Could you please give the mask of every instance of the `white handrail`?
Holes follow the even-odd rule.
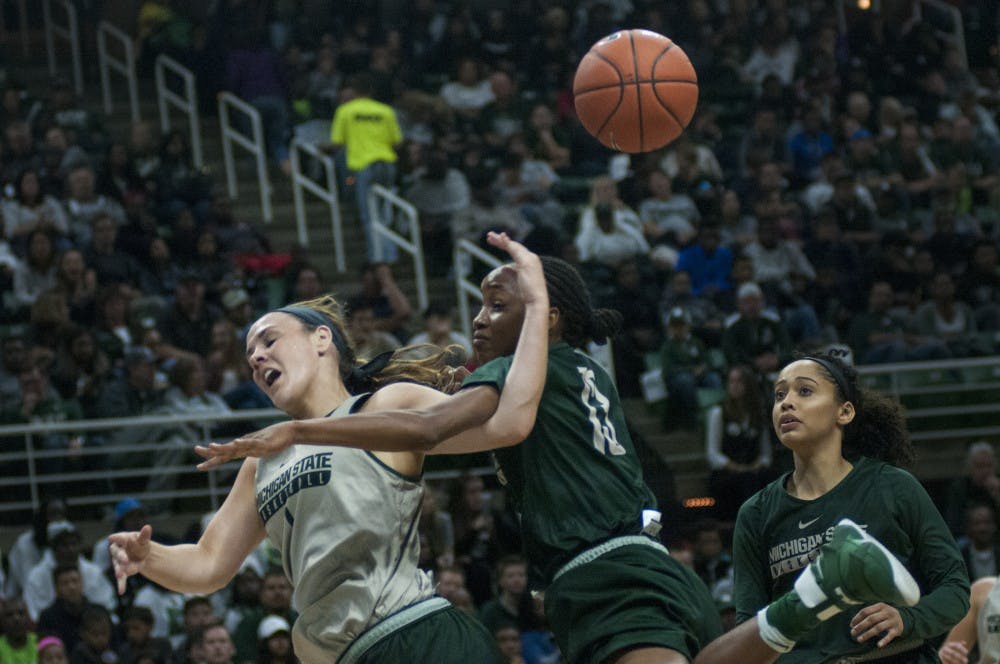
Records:
[[[168,105],[172,105],[185,114],[188,120],[193,163],[199,169],[203,168],[204,162],[200,132],[200,125],[196,85],[194,74],[188,69],[172,58],[163,53],[156,57],[154,71],[156,83],[161,130],[165,133],[171,129],[170,113]],[[183,82],[183,94],[176,93],[167,86],[166,75],[168,71],[181,78]]]
[[[236,174],[232,151],[232,143],[234,142],[255,155],[260,193],[262,215],[264,222],[269,224],[272,220],[271,186],[268,174],[262,120],[258,110],[228,91],[219,95],[219,114],[228,190],[231,197],[237,197],[238,191]],[[251,123],[252,138],[249,138],[231,125],[229,114],[230,107],[243,113]]]
[[[457,305],[463,332],[467,338],[471,339],[471,312],[469,306],[469,296],[475,297],[479,301],[483,300],[479,284],[470,280],[468,276],[472,271],[472,259],[474,258],[488,265],[491,269],[501,265],[502,261],[475,244],[466,239],[459,239],[455,244],[453,252],[453,269],[455,278]]]
[[[53,19],[51,4],[53,0],[43,0],[43,18],[49,73],[54,76],[57,70],[56,66],[55,41],[56,36],[62,37],[70,43],[75,92],[79,96],[83,95],[84,85],[80,49],[79,26],[77,10],[69,0],[56,0],[64,9],[68,21],[65,26],[56,24]]]
[[[292,183],[299,244],[307,247],[309,243],[304,196],[304,191],[310,192],[325,202],[329,209],[332,235],[334,241],[335,261],[338,272],[342,273],[346,272],[346,262],[338,194],[335,162],[331,156],[322,152],[313,144],[296,139],[291,144]],[[320,186],[317,182],[303,172],[300,152],[306,153],[323,165],[326,178],[325,187]]]
[[[381,185],[375,183],[369,192],[367,203],[372,226],[373,252],[378,260],[382,257],[382,241],[388,241],[394,244],[400,249],[410,254],[414,262],[414,269],[417,292],[418,306],[422,310],[428,306],[428,298],[424,257],[417,210],[412,204]],[[406,222],[409,238],[400,235],[391,227],[397,211],[402,214]]]
[[[968,70],[968,61],[964,33],[964,27],[962,15],[959,8],[943,0],[921,0],[916,4],[917,17],[923,19],[923,10],[921,5],[926,5],[936,10],[949,15],[953,27],[952,31],[942,30],[936,31],[939,37],[951,43],[959,52],[963,66]]]
[[[107,21],[102,21],[98,24],[97,39],[104,111],[110,115],[113,110],[113,105],[111,91],[110,70],[116,71],[125,77],[128,86],[132,122],[137,122],[140,118],[140,113],[135,61],[135,52],[132,38],[127,34]],[[108,36],[120,43],[125,57],[121,60],[116,59],[109,54],[107,46]]]

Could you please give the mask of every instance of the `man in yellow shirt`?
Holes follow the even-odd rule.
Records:
[[[351,80],[345,93],[355,95],[352,99],[340,105],[335,112],[331,129],[331,142],[335,149],[343,147],[346,153],[347,168],[355,175],[355,190],[360,218],[365,231],[368,247],[368,257],[370,261],[395,261],[397,254],[395,244],[382,242],[381,255],[376,255],[370,215],[367,202],[368,195],[374,183],[392,188],[396,176],[397,146],[402,142],[402,134],[394,111],[391,107],[372,98],[374,87],[371,77],[366,74],[358,74]]]

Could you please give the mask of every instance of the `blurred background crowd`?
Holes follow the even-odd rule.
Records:
[[[719,498],[713,518],[670,533],[672,552],[689,560],[716,595],[723,614],[731,610],[727,531],[741,502],[787,466],[771,437],[766,380],[799,347],[845,345],[859,364],[995,355],[1000,343],[1000,75],[995,1],[958,1],[965,42],[950,41],[946,16],[915,0],[849,4],[785,0],[631,0],[365,3],[310,0],[142,1],[135,26],[142,76],[149,77],[156,54],[166,53],[195,72],[204,117],[214,114],[217,93],[231,91],[261,110],[274,177],[287,175],[290,138],[329,145],[331,121],[339,105],[366,96],[391,106],[401,128],[393,186],[418,209],[429,274],[443,283],[454,277],[450,249],[459,238],[482,244],[486,231],[502,228],[540,253],[558,255],[578,266],[596,304],[622,311],[626,330],[613,344],[616,381],[624,398],[642,397],[641,374],[659,368],[668,393],[663,425],[704,436],[710,494]],[[389,264],[368,262],[349,281],[331,281],[305,247],[275,246],[265,228],[236,214],[218,176],[194,166],[187,134],[140,121],[120,135],[61,78],[41,85],[23,78],[9,57],[2,70],[0,201],[0,424],[201,412],[216,414],[271,405],[249,378],[241,335],[267,308],[333,291],[344,299],[360,357],[416,341],[468,346],[449,302],[416,311]],[[63,648],[73,661],[168,662],[288,662],[291,589],[266,549],[250,559],[230,588],[209,598],[183,597],[137,579],[120,598],[112,590],[103,542],[83,542],[60,499],[52,499],[6,557],[0,662],[36,661],[13,653]],[[514,662],[559,662],[527,587],[515,520],[491,480],[468,474],[446,486],[430,486],[421,523],[424,563],[448,599],[480,615]],[[572,90],[575,65],[593,42],[621,27],[661,31],[684,48],[699,75],[700,102],[690,128],[666,149],[629,157],[604,149],[575,121]],[[973,577],[997,573],[996,515],[1000,494],[990,443],[973,446],[940,507],[965,548]],[[186,463],[202,431],[177,424],[46,436],[42,448],[66,453],[39,460],[39,473],[128,468],[128,454],[76,454],[82,448],[156,441],[161,464]],[[107,506],[105,516],[125,528],[171,504],[133,500]],[[169,491],[172,476],[156,476],[139,490]],[[85,21],[100,18],[100,2],[80,2]],[[25,649],[36,633],[61,639]],[[3,487],[1,500],[23,499],[17,487]],[[96,489],[68,483],[64,498]],[[235,428],[219,424],[210,435],[224,437]],[[198,523],[175,540],[197,537]],[[345,192],[356,184],[343,167]]]

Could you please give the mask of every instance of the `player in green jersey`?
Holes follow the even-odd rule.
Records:
[[[536,586],[545,589],[546,613],[561,649],[570,662],[628,664],[708,664],[775,661],[785,637],[802,635],[853,603],[882,600],[913,604],[918,595],[911,577],[880,544],[849,522],[838,524],[822,553],[801,575],[802,584],[775,601],[767,612],[719,638],[718,614],[703,585],[655,540],[656,512],[625,427],[618,395],[610,378],[598,365],[577,350],[590,340],[602,340],[616,331],[619,320],[612,312],[592,310],[583,282],[571,265],[556,259],[542,259],[550,305],[547,374],[534,427],[523,443],[499,453],[499,469],[521,514],[526,546]],[[475,419],[459,412],[513,387],[510,354],[523,343],[524,302],[515,281],[504,268],[497,268],[482,281],[484,303],[475,320],[474,348],[481,366],[452,397],[413,386],[415,409],[374,415],[280,423],[227,444],[201,448],[205,468],[231,458],[272,455],[298,442],[397,450],[402,441],[423,441],[436,452],[463,452],[463,446],[445,438],[441,423]]]
[[[786,646],[791,650],[781,662],[815,662],[860,657],[869,662],[895,656],[906,662],[937,661],[932,641],[961,619],[968,607],[969,584],[963,561],[943,519],[920,484],[898,465],[914,457],[901,408],[895,400],[861,388],[854,369],[834,356],[822,355],[793,361],[781,371],[774,385],[773,426],[781,442],[793,452],[795,468],[750,498],[740,509],[734,535],[735,603],[738,620],[746,620],[788,589],[831,535],[838,520],[848,517],[889,548],[915,577],[924,595],[914,607],[902,607],[883,602],[855,606]]]

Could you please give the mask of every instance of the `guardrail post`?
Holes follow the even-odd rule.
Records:
[[[409,254],[413,258],[418,305],[421,310],[427,307],[428,301],[426,274],[419,223],[419,216],[415,207],[410,203],[382,185],[376,184],[371,187],[366,203],[371,217],[373,249],[376,256],[381,256],[381,242],[388,241],[394,244],[401,250]],[[392,228],[383,216],[386,209],[393,217],[396,210],[402,214],[406,221],[409,238],[405,237]]]
[[[174,106],[187,115],[188,120],[193,163],[199,169],[203,168],[204,162],[200,132],[200,123],[198,111],[198,102],[195,78],[191,71],[167,55],[160,54],[155,61],[154,71],[156,83],[161,131],[166,132],[170,131],[171,125],[168,103]],[[183,79],[184,94],[180,95],[172,91],[167,85],[166,76],[167,69]]]
[[[469,296],[475,297],[479,302],[482,298],[480,284],[471,281],[468,277],[472,270],[472,259],[474,258],[487,265],[492,269],[501,265],[502,261],[473,243],[465,239],[460,239],[455,244],[453,252],[453,270],[456,288],[457,304],[463,332],[467,338],[471,340],[471,313],[468,300]]]
[[[227,182],[230,196],[236,197],[238,191],[231,142],[235,142],[248,151],[255,155],[261,202],[262,218],[268,224],[272,221],[271,190],[270,180],[267,172],[266,151],[263,135],[263,127],[260,113],[251,105],[228,92],[222,92],[219,97],[219,111],[225,166],[227,174]],[[252,139],[232,127],[228,110],[230,106],[242,112],[250,121]]]
[[[140,113],[133,41],[127,34],[107,21],[101,21],[98,25],[97,37],[100,75],[101,80],[103,101],[105,113],[111,114],[113,110],[110,75],[110,70],[114,69],[125,77],[128,86],[131,118],[134,123],[140,119]],[[108,35],[112,37],[119,42],[124,54],[124,60],[119,60],[111,56],[108,51],[107,44]]]
[[[28,472],[29,489],[32,503],[32,509],[37,511],[40,506],[40,502],[38,486],[38,479],[36,463],[33,446],[33,435],[28,431],[25,435],[26,457]]]
[[[57,70],[54,37],[59,36],[67,40],[70,45],[74,83],[74,90],[78,96],[82,96],[84,91],[80,46],[78,17],[76,9],[69,0],[58,0],[66,13],[67,23],[65,27],[54,22],[51,5],[52,0],[43,0],[43,13],[44,27],[49,73],[54,76]]]
[[[335,260],[338,272],[343,273],[347,270],[338,193],[335,163],[332,156],[322,153],[315,145],[296,139],[292,141],[290,154],[292,167],[293,198],[295,206],[298,240],[302,246],[308,246],[309,238],[304,197],[304,191],[309,191],[326,203],[330,213],[331,229],[334,242]],[[303,171],[300,152],[308,154],[322,164],[326,178],[326,185],[324,189]]]

